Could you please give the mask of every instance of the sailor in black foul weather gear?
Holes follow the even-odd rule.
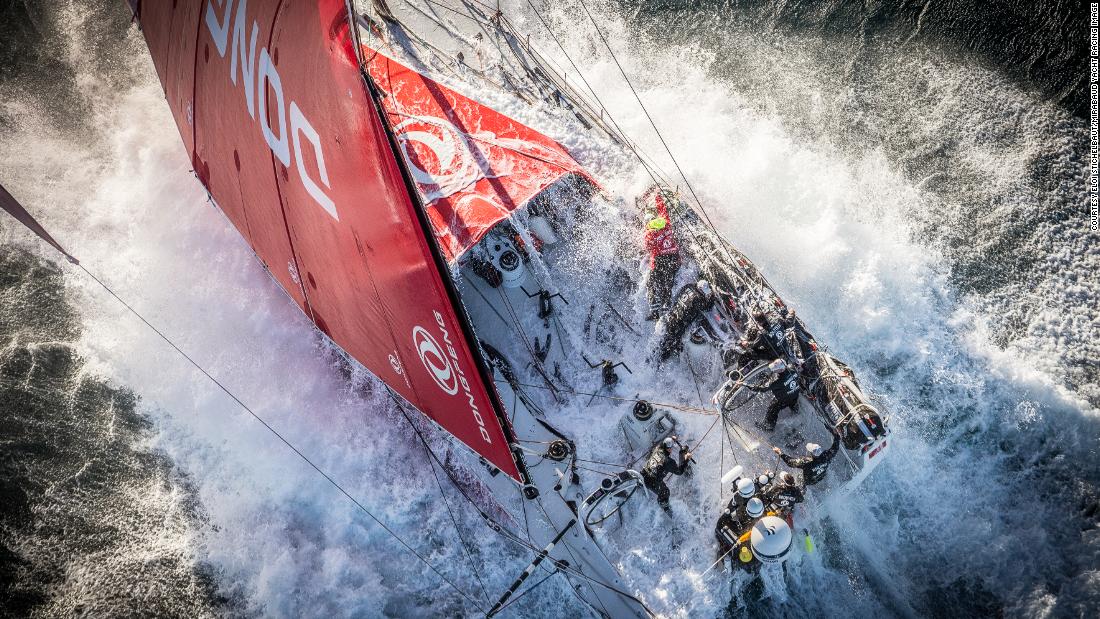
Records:
[[[831,460],[837,453],[840,443],[834,430],[832,444],[827,450],[823,450],[819,444],[807,443],[806,448],[809,455],[798,458],[793,458],[782,452],[777,446],[772,450],[790,467],[800,469],[803,474],[803,488],[819,482],[824,478]]]
[[[756,495],[756,487],[752,479],[746,478],[738,478],[734,483],[734,487],[736,491],[729,504],[732,511],[742,507]]]
[[[808,336],[804,329],[800,329],[792,311],[784,309],[779,311],[771,309],[764,311],[759,310],[753,313],[756,324],[749,328],[741,345],[747,352],[742,362],[743,364],[754,359],[767,360],[782,358],[790,365],[800,368],[806,355],[800,340],[800,332]]]
[[[711,284],[705,280],[685,286],[678,294],[672,308],[662,320],[664,328],[664,336],[659,346],[658,359],[663,362],[682,349],[682,338],[692,323],[701,317],[713,305],[715,297]]]
[[[658,503],[668,512],[670,491],[664,480],[669,474],[682,475],[688,469],[692,456],[687,447],[682,445],[675,436],[670,436],[654,447],[646,463],[641,472],[645,486],[656,494]]]
[[[770,384],[763,386],[748,386],[751,390],[758,391],[770,390],[774,396],[774,400],[770,405],[761,426],[766,431],[774,430],[780,412],[785,409],[790,409],[794,414],[799,412],[798,406],[801,387],[798,371],[786,365],[783,370]]]
[[[765,514],[765,503],[758,497],[753,497],[746,504],[734,508],[734,500],[730,502],[719,518],[715,530],[716,537],[719,545],[718,552],[719,557],[723,556],[728,553],[730,549],[737,545],[739,538],[755,524],[758,519]]]
[[[782,514],[786,514],[793,510],[794,505],[804,500],[804,491],[797,483],[793,475],[783,470],[762,495],[763,501],[767,508]]]

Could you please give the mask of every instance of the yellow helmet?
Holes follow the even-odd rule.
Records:
[[[739,560],[743,563],[749,563],[753,558],[752,552],[747,545],[742,545],[738,554]]]
[[[668,222],[665,218],[661,217],[657,217],[650,220],[647,224],[647,228],[654,230],[660,230],[666,227]]]

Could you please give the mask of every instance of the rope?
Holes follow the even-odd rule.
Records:
[[[642,398],[629,398],[617,396],[605,395],[595,393],[559,388],[556,390],[570,395],[587,396],[626,402],[633,402],[646,401],[654,405],[679,411],[709,416],[719,415],[719,413],[709,409],[663,402],[659,402]],[[550,390],[549,387],[524,383],[517,383],[517,385],[523,387]]]
[[[407,542],[376,516],[334,479],[259,415],[255,412],[231,391],[136,310],[82,264],[76,264],[80,269],[114,298],[180,355],[276,437],[366,515],[453,589],[474,605],[480,611],[485,611],[477,600],[460,588]]]
[[[473,558],[466,541],[462,535],[460,529],[449,501],[446,496],[445,492],[436,472],[436,465],[433,459],[429,459],[429,464],[438,489],[446,507],[457,537],[466,556],[468,566],[478,582],[482,595],[485,600],[486,604],[490,603],[485,585],[478,570],[474,566]],[[415,429],[415,425],[403,407],[398,407],[408,424]],[[422,445],[426,451],[430,453],[430,449],[423,437],[418,434],[421,439]]]
[[[694,384],[700,404],[704,404],[700,382],[696,373],[689,355],[685,362],[693,379]]]
[[[559,573],[559,571],[555,570],[552,571],[536,583],[518,595],[514,596],[506,603],[496,610],[495,614],[499,614],[525,595],[537,588],[550,578]]]
[[[702,443],[722,418],[721,416],[717,417],[704,434],[689,451],[693,453]]]

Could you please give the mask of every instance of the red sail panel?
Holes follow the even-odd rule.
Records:
[[[201,3],[192,3],[184,2],[176,4],[173,11],[171,27],[173,34],[168,47],[167,64],[167,75],[163,85],[178,127],[188,152],[193,152],[194,89],[195,49],[196,40],[199,33]]]
[[[436,236],[448,259],[452,262],[474,245],[495,225],[538,193],[567,174],[589,175],[556,141],[395,61],[372,49],[366,47],[370,74],[386,95],[382,102],[425,204]]]
[[[355,60],[342,0],[295,2],[272,0],[179,0],[203,6],[196,47],[195,106],[196,171],[213,197],[266,263],[279,282],[326,334],[391,388],[509,476],[521,479],[491,392],[483,379],[439,267],[383,125]],[[143,22],[151,51],[159,48],[171,29],[160,32]],[[172,83],[173,71],[169,63],[161,83]]]
[[[196,81],[196,140],[195,169],[221,209],[248,241],[274,278],[308,315],[308,308],[298,263],[292,247],[276,182],[276,161],[266,140],[259,113],[269,107],[266,98],[261,106],[257,93],[268,91],[268,74],[264,72],[263,91],[259,90],[261,59],[267,68],[273,60],[267,52],[278,3],[253,0],[247,2],[224,0],[205,3],[197,46]]]

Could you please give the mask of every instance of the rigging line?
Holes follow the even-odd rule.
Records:
[[[599,474],[605,476],[613,476],[617,473],[613,471],[612,472],[604,471],[580,465],[574,462],[573,466],[579,469]]]
[[[707,437],[722,418],[721,416],[718,416],[710,426],[704,434],[689,451],[693,453],[702,443]]]
[[[602,461],[594,460],[575,457],[576,461],[607,466],[615,467],[628,468],[630,464],[619,464],[606,462]]]
[[[657,165],[655,160],[641,149],[620,126],[572,58],[539,10],[528,0],[528,4],[543,25],[596,102],[597,106],[585,101],[583,93],[574,91],[580,100],[591,108],[597,107],[600,111],[600,117],[601,125],[605,113],[624,145],[631,150],[655,183],[669,183],[663,170]],[[529,50],[536,59],[545,62],[553,62],[548,58],[544,56],[531,46],[527,45]],[[562,74],[565,83],[565,87],[572,91],[564,72],[559,65],[558,72]],[[515,29],[510,21],[505,18],[510,28]],[[605,125],[603,130],[611,133]],[[589,114],[593,114],[590,108]]]
[[[723,415],[725,419],[725,427],[732,428],[747,453],[752,451],[747,442],[744,438],[739,430],[740,426]]]
[[[726,442],[720,441],[720,464],[718,476],[717,476],[719,488],[719,501],[720,505],[724,497],[724,485],[721,480],[722,477],[725,473],[724,459]],[[725,430],[724,423],[722,428]]]
[[[401,24],[403,32],[406,36],[406,40],[415,45],[427,49],[433,57],[450,58],[450,54],[432,44]],[[514,91],[503,86],[492,79],[483,71],[477,69],[463,62],[459,64],[477,75],[500,90]],[[465,82],[464,77],[449,64],[443,63],[443,68],[461,82]],[[420,7],[408,2],[409,6],[429,18],[434,20],[434,15],[429,15]],[[390,51],[394,50],[393,46],[382,41]],[[430,69],[436,68],[422,63],[425,68]],[[378,50],[374,50],[373,58],[379,54]],[[522,94],[516,93],[522,98],[526,101]],[[400,46],[408,51],[405,45]]]
[[[712,231],[717,232],[715,227],[693,187],[671,150],[666,141],[623,68],[588,8],[584,0],[579,1],[584,11],[593,25],[599,37],[604,44],[627,84],[646,116],[659,139],[696,202]]]
[[[530,527],[526,507],[526,500],[521,499],[521,505],[523,509],[525,525],[528,539],[526,540],[511,531],[487,513],[469,496],[450,470],[440,461],[438,456],[428,445],[423,433],[410,421],[410,425],[423,443],[431,459],[435,462],[448,478],[452,485],[477,513],[488,528],[507,540],[537,554],[541,551],[531,540]],[[387,389],[388,394],[409,421],[402,401],[391,390]],[[582,572],[580,575],[587,578]],[[479,609],[484,612],[483,608]]]
[[[541,497],[536,497],[535,501],[543,515],[546,522],[555,528],[554,522],[545,506]],[[561,544],[572,559],[574,564],[578,565],[582,565],[575,554],[572,548],[566,541]],[[613,616],[609,613],[600,596],[596,595],[595,597],[603,611],[605,618]],[[599,583],[613,591],[618,591],[611,584],[596,580],[586,576],[591,581]],[[612,566],[612,568],[617,574],[617,570]],[[590,602],[584,601],[589,605],[591,606]],[[594,605],[592,609],[596,610]]]
[[[429,462],[435,482],[446,507],[457,537],[467,559],[467,563],[470,570],[474,575],[486,604],[490,603],[486,588],[479,571],[477,569],[467,543],[462,534],[449,501],[446,496],[445,492],[436,472],[436,465],[433,459],[429,458]],[[399,410],[410,426],[416,429],[412,420],[402,406]],[[422,445],[427,452],[431,452],[429,445],[423,436],[418,431],[417,433]]]
[[[542,77],[541,81],[546,82],[560,94],[562,90],[568,91],[568,96],[563,95],[572,106],[579,103],[582,109],[607,133],[631,149],[652,177],[654,172],[649,167],[657,167],[650,157],[644,153],[639,153],[636,146],[617,123],[595,93],[589,84],[584,83],[597,101],[597,106],[587,100],[586,95],[572,87],[568,82],[567,74],[551,59],[545,56],[530,44],[529,36],[524,39],[512,23],[498,8],[494,9],[479,0],[473,0],[474,3],[494,12],[494,18],[499,15],[500,21],[496,25],[499,30],[507,30],[511,36],[525,46],[536,66],[543,71],[544,75],[560,75],[562,84],[557,83],[552,79]],[[558,40],[558,44],[584,82],[583,75]],[[614,130],[606,126],[603,119],[604,112],[614,126]],[[547,24],[536,8],[531,7],[545,25]],[[534,80],[539,77],[528,70],[529,78]],[[518,53],[513,48],[512,53],[518,57]],[[526,65],[526,61],[520,57],[521,62]],[[647,165],[646,156],[651,160]],[[551,36],[555,36],[548,26]],[[555,67],[547,67],[549,63]],[[594,113],[598,109],[600,114]]]
[[[531,364],[539,375],[546,383],[547,387],[555,396],[555,400],[557,400],[559,387],[553,382],[542,361],[538,356],[526,337],[518,315],[508,297],[501,288],[497,288],[498,293],[504,302],[506,310],[511,318],[513,324],[514,330],[518,335],[531,356]],[[536,335],[535,340],[538,346],[538,338]]]
[[[645,401],[654,405],[679,411],[708,416],[720,415],[715,411],[698,407],[648,400],[641,398],[630,398],[618,396],[604,395],[598,393],[587,392],[561,388],[559,387],[557,390],[570,395],[588,396],[625,402],[636,402]],[[549,387],[538,385],[517,382],[517,385],[526,388],[532,388],[549,390]]]
[[[442,580],[481,611],[485,611],[477,600],[460,588],[407,542],[376,516],[332,477],[316,464],[278,431],[240,399],[163,333],[82,264],[76,265],[112,296],[151,330],[212,382],[319,474],[387,533],[399,542],[407,551],[415,556]]]
[[[475,290],[485,303],[494,313],[499,318],[506,328],[514,327],[514,325],[509,326],[509,321],[505,319],[501,313],[496,308],[487,298],[478,285],[463,274],[460,276],[466,280],[474,290]],[[517,333],[521,338],[523,337],[522,333]]]
[[[455,488],[479,515],[489,528],[505,538],[529,549],[538,550],[531,541],[525,540],[517,534],[512,532],[482,509],[465,490],[453,474],[439,459],[438,455],[433,451],[428,449],[429,455],[444,473]],[[404,408],[404,402],[395,395],[392,390],[387,390],[391,398],[399,408]],[[420,430],[414,424],[413,429],[423,441],[427,442]],[[529,526],[527,523],[528,537],[530,539]],[[526,502],[520,503],[525,506]]]
[[[542,550],[530,541],[524,540],[498,522],[483,510],[465,491],[451,473],[439,460],[437,455],[429,449],[429,455],[436,461],[458,491],[484,520],[489,528],[506,539],[521,546],[537,554]],[[652,617],[652,612],[633,595],[610,584],[596,579],[568,565],[558,565],[559,569],[628,598],[637,601]],[[542,503],[541,497],[535,500],[548,523],[552,523]],[[404,407],[404,403],[395,396],[391,390],[390,395],[398,406]],[[526,501],[522,501],[523,505],[526,519]],[[414,431],[420,434],[419,429],[414,426]],[[569,549],[568,543],[565,548]]]
[[[543,95],[543,102],[560,105],[556,97],[565,98],[575,115],[580,110],[589,116],[592,121],[617,142],[629,145],[631,141],[616,123],[614,130],[604,122],[604,113],[608,111],[601,103],[597,105],[588,100],[586,95],[572,86],[568,80],[568,74],[554,61],[540,52],[537,48],[530,43],[530,36],[523,37],[507,17],[497,11],[502,20],[496,25],[499,30],[513,37],[521,47],[525,47],[535,68],[540,71],[542,76],[528,68],[528,60],[520,56],[510,42],[508,45],[512,53],[520,62],[534,88]],[[555,100],[550,100],[550,94],[545,94],[547,86],[554,90]],[[481,2],[474,0],[476,4],[487,6]],[[607,112],[608,119],[614,121]]]
[[[723,429],[730,447],[731,454],[734,460],[735,465],[739,463],[736,450],[733,444],[733,439],[729,431],[729,426],[723,422]]]
[[[500,298],[504,303],[507,312],[512,323],[513,331],[517,334],[532,358],[532,363],[541,368],[541,362],[527,338],[526,334],[515,310],[507,296],[502,289],[498,287],[496,289]]]
[[[640,161],[655,184],[661,184],[654,172],[646,162],[644,157],[640,154],[638,148],[623,130],[611,114],[609,110],[596,93],[563,45],[554,31],[531,0],[527,0],[527,3],[538,18],[582,81],[588,89],[602,110],[607,113],[608,118],[623,138],[626,144]]]
[[[561,572],[556,569],[548,574],[536,583],[528,588],[518,595],[514,596],[506,603],[496,610],[496,614],[500,614],[511,605],[528,593],[537,588],[544,583],[550,578],[560,573]]]
[[[704,400],[702,395],[702,391],[699,379],[695,371],[689,354],[685,362],[693,379],[694,384],[701,407],[704,405]]]

